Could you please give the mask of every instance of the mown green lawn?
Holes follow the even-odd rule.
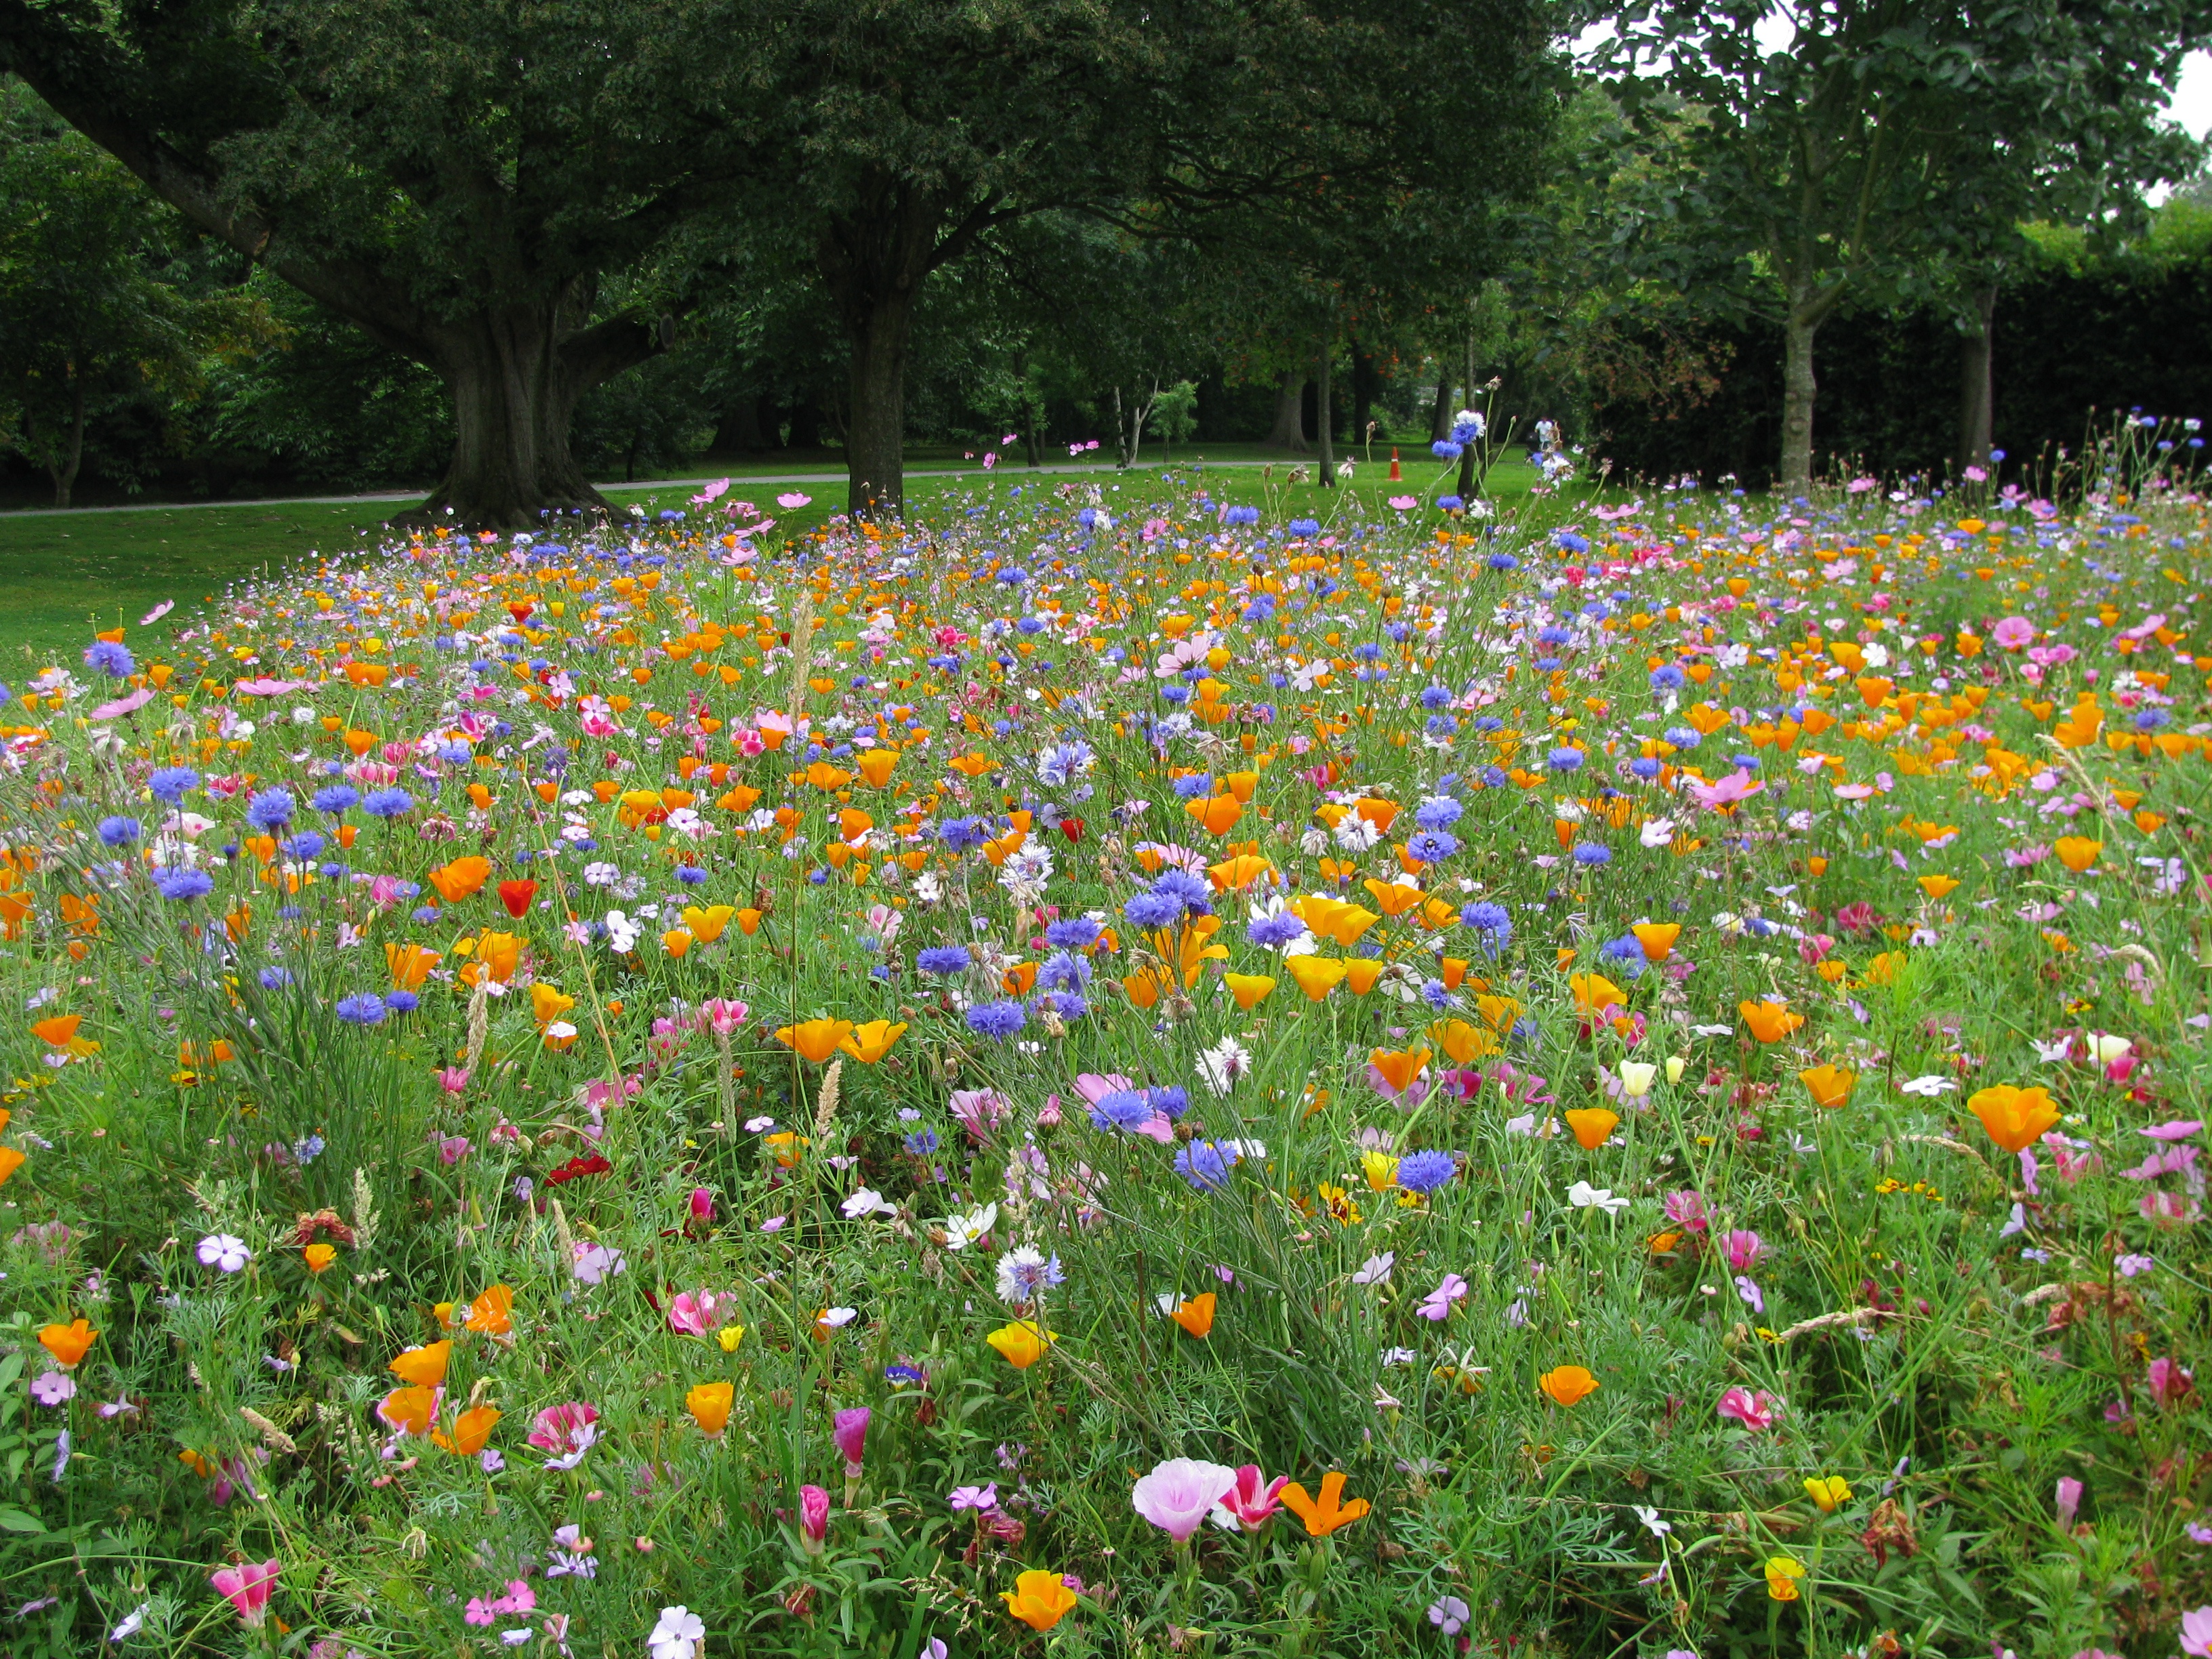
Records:
[[[134,624],[164,600],[176,608],[151,631],[155,639],[188,621],[202,605],[218,603],[230,585],[273,577],[292,561],[373,544],[380,525],[410,503],[398,501],[356,501],[340,503],[242,503],[0,517],[0,681],[14,681],[77,648],[98,629]],[[1209,451],[1216,498],[1325,517],[1333,508],[1382,513],[1383,497],[1401,491],[1426,499],[1441,467],[1424,452],[1405,464],[1406,481],[1394,485],[1384,480],[1384,448],[1346,492],[1281,482],[1296,462],[1246,445]],[[1109,464],[1077,473],[1032,473],[1017,464],[985,475],[979,469],[910,474],[909,498],[920,507],[961,489],[1051,489],[1073,482],[1097,483],[1108,498],[1148,495],[1159,475],[1148,464],[1141,472],[1121,475]],[[753,490],[782,527],[804,530],[846,507],[842,483],[806,483]],[[611,499],[652,511],[686,507],[692,484],[670,488],[611,489]],[[1490,492],[1504,507],[1527,497],[1534,474],[1517,460],[1493,471]],[[810,504],[794,512],[773,506],[775,493],[807,494]],[[759,471],[731,470],[736,495]],[[1170,465],[1180,474],[1199,464],[1194,454]]]

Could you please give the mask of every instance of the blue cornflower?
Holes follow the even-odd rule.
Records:
[[[281,967],[271,966],[262,969],[257,976],[262,989],[274,991],[294,984],[294,978],[289,970]]]
[[[1148,890],[1133,896],[1125,905],[1123,914],[1132,926],[1145,929],[1158,929],[1170,926],[1182,915],[1183,907],[1179,900],[1156,891]]]
[[[968,947],[955,945],[926,947],[917,954],[916,965],[921,971],[934,975],[950,975],[965,972],[972,964],[973,959]]]
[[[1509,553],[1500,551],[1491,554],[1486,561],[1487,568],[1495,572],[1509,572],[1518,568],[1519,561]]]
[[[974,817],[963,817],[944,820],[939,827],[939,838],[950,852],[960,853],[981,846],[988,838],[988,833],[981,820]]]
[[[349,785],[342,783],[326,787],[316,792],[310,801],[316,811],[338,817],[356,805],[361,799],[357,791]]]
[[[1647,781],[1657,776],[1662,769],[1662,763],[1656,757],[1639,757],[1629,763],[1629,770],[1636,777]]]
[[[1235,1149],[1211,1141],[1193,1141],[1176,1152],[1174,1168],[1200,1192],[1218,1191],[1226,1186],[1230,1171],[1237,1159]]]
[[[396,989],[385,994],[382,1000],[385,1006],[392,1012],[404,1015],[413,1012],[420,1006],[420,999],[415,993],[404,989]]]
[[[1680,690],[1686,684],[1686,676],[1679,665],[1670,663],[1662,665],[1650,672],[1649,683],[1653,692],[1664,692]]]
[[[1003,1001],[971,1007],[966,1013],[966,1024],[980,1035],[1004,1041],[1023,1029],[1026,1022],[1026,1011],[1018,1001]]]
[[[1173,899],[1184,908],[1198,914],[1207,913],[1212,890],[1207,882],[1188,871],[1177,868],[1163,872],[1153,882],[1152,890],[1155,893]]]
[[[1408,1154],[1399,1160],[1397,1173],[1398,1185],[1406,1190],[1422,1194],[1431,1193],[1452,1178],[1456,1172],[1456,1160],[1451,1153],[1437,1151],[1421,1151]]]
[[[1088,984],[1092,970],[1089,959],[1064,951],[1049,957],[1041,967],[1036,982],[1042,989],[1079,992]]]
[[[679,884],[689,886],[702,885],[708,880],[708,872],[702,867],[692,865],[684,865],[677,867],[674,872],[675,878]]]
[[[1407,851],[1411,857],[1424,863],[1437,863],[1455,854],[1460,848],[1461,844],[1455,836],[1442,830],[1418,830],[1407,842]]]
[[[1089,1115],[1093,1127],[1101,1130],[1133,1133],[1153,1116],[1153,1107],[1146,1092],[1136,1089],[1109,1091],[1091,1106]]]
[[[370,816],[388,820],[398,817],[413,810],[415,802],[408,792],[397,787],[374,790],[362,802],[362,810]]]
[[[1103,933],[1103,925],[1086,915],[1057,921],[1048,925],[1044,936],[1048,945],[1062,950],[1087,950],[1097,944]]]
[[[1188,800],[1206,797],[1212,793],[1213,787],[1213,779],[1208,772],[1183,775],[1174,780],[1172,785],[1175,793],[1179,799]]]
[[[1582,750],[1571,746],[1561,746],[1552,750],[1547,757],[1548,764],[1553,770],[1563,773],[1577,770],[1583,764],[1586,757]]]
[[[1226,526],[1234,527],[1258,523],[1260,514],[1257,507],[1243,506],[1232,506],[1225,508],[1221,520]]]
[[[1188,1109],[1189,1103],[1187,1091],[1180,1086],[1170,1085],[1153,1087],[1147,1092],[1152,1109],[1174,1121]]]
[[[1577,843],[1572,851],[1572,858],[1577,864],[1588,867],[1601,866],[1610,863],[1612,856],[1610,850],[1602,845],[1588,842]]]
[[[82,659],[89,666],[115,678],[126,678],[135,671],[135,661],[130,650],[118,641],[97,641],[85,650]]]
[[[356,994],[340,1000],[333,1011],[340,1020],[363,1026],[371,1026],[382,1023],[388,1012],[382,999],[373,994]]]
[[[246,820],[256,828],[266,831],[282,829],[289,823],[296,810],[296,803],[289,792],[280,788],[265,791],[253,796],[247,807]]]
[[[135,842],[142,835],[142,825],[137,818],[116,815],[101,819],[98,826],[98,835],[102,843],[110,848],[118,848]]]
[[[1321,529],[1318,520],[1311,518],[1303,518],[1289,521],[1286,527],[1290,535],[1302,538],[1310,538],[1319,535]]]
[[[1436,505],[1441,509],[1449,512],[1460,511],[1464,506],[1463,499],[1456,494],[1447,494],[1438,496]]]
[[[287,858],[304,862],[313,860],[320,854],[327,843],[324,836],[313,831],[302,831],[287,837],[280,845],[280,849]]]
[[[213,879],[204,872],[193,869],[155,867],[150,873],[156,888],[167,900],[188,901],[204,896],[213,890]]]
[[[178,804],[185,793],[198,787],[201,780],[198,773],[188,768],[168,767],[155,769],[148,778],[148,788],[154,797],[173,806]]]
[[[1255,946],[1275,950],[1303,936],[1309,931],[1304,921],[1291,911],[1284,910],[1255,922],[1249,927],[1247,937]]]
[[[1676,750],[1689,750],[1696,749],[1701,742],[1700,734],[1693,728],[1685,725],[1665,729],[1662,735],[1664,741]]]
[[[927,1157],[935,1152],[939,1146],[939,1137],[935,1130],[924,1129],[908,1134],[903,1140],[904,1149],[908,1155],[918,1157]]]
[[[1449,796],[1437,796],[1424,799],[1416,809],[1414,819],[1417,827],[1425,830],[1446,830],[1457,822],[1466,810],[1462,803]]]

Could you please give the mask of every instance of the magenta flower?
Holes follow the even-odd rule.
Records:
[[[995,1482],[981,1487],[972,1486],[956,1488],[950,1495],[949,1501],[951,1510],[956,1513],[974,1511],[986,1515],[998,1509],[998,1497]]]
[[[817,1555],[823,1553],[825,1544],[830,1504],[830,1495],[824,1488],[809,1484],[800,1488],[800,1521],[803,1545],[807,1554]]]
[[[1663,1204],[1664,1213],[1669,1221],[1683,1230],[1702,1236],[1709,1229],[1710,1218],[1702,1194],[1695,1189],[1683,1189],[1666,1194]]]
[[[597,1439],[597,1409],[588,1403],[574,1401],[545,1408],[538,1413],[526,1439],[529,1444],[557,1455],[544,1466],[550,1469],[574,1469]]]
[[[2193,1391],[2193,1375],[2168,1357],[2160,1357],[2149,1362],[2146,1375],[2146,1383],[2155,1400],[2163,1407],[2170,1407],[2185,1399]]]
[[[994,1090],[954,1090],[950,1096],[950,1110],[973,1139],[982,1143],[1011,1109],[1012,1103]]]
[[[439,1154],[442,1163],[448,1166],[457,1164],[471,1149],[471,1144],[466,1136],[456,1134],[441,1138],[438,1143]]]
[[[1138,1515],[1170,1535],[1179,1546],[1185,1544],[1213,1510],[1238,1485],[1238,1472],[1225,1466],[1179,1457],[1164,1462],[1134,1484],[1131,1498]]]
[[[716,1328],[716,1315],[720,1299],[708,1291],[679,1293],[672,1299],[667,1321],[671,1329],[679,1334],[705,1336]]]
[[[218,1569],[209,1575],[211,1586],[232,1603],[242,1622],[251,1628],[259,1628],[265,1620],[267,1605],[281,1569],[280,1559],[272,1559],[264,1563],[246,1563]]]
[[[2184,1652],[2198,1659],[2212,1659],[2212,1606],[2205,1606],[2184,1613],[2181,1622],[2180,1640]]]
[[[441,1068],[435,1073],[442,1091],[448,1095],[458,1096],[465,1091],[471,1074],[467,1068],[456,1066]]]
[[[714,1207],[713,1190],[702,1186],[693,1189],[688,1198],[688,1208],[690,1218],[695,1223],[706,1224],[712,1221]]]
[[[861,1407],[836,1411],[832,1437],[845,1462],[848,1480],[857,1480],[861,1473],[865,1440],[872,1418],[872,1408]]]
[[[2061,1477],[2057,1483],[2055,1505],[2057,1523],[2062,1530],[2070,1531],[2075,1523],[2084,1490],[2083,1483],[2075,1477]]]
[[[702,1028],[719,1038],[727,1038],[743,1027],[750,1013],[749,1005],[741,1000],[712,997],[702,1002],[696,1012]]]
[[[1765,1390],[1754,1392],[1740,1386],[1734,1386],[1723,1392],[1717,1409],[1720,1416],[1737,1421],[1753,1431],[1762,1431],[1771,1426],[1781,1402]]]
[[[1748,1273],[1756,1269],[1770,1252],[1756,1231],[1735,1230],[1723,1235],[1720,1243],[1731,1271],[1738,1273]]]
[[[2033,642],[2036,635],[2036,630],[2033,623],[2024,617],[2016,615],[2005,617],[1997,623],[1992,632],[1992,640],[2002,649],[2012,652],[2022,650]]]
[[[1266,1481],[1258,1465],[1244,1465],[1236,1469],[1236,1483],[1212,1508],[1209,1518],[1224,1530],[1258,1531],[1280,1509],[1279,1494],[1289,1483],[1288,1475]]]

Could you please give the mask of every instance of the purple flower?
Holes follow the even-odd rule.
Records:
[[[50,1370],[38,1376],[30,1385],[31,1395],[40,1405],[52,1408],[58,1408],[74,1396],[76,1391],[76,1384],[67,1374],[58,1370]]]
[[[998,1508],[998,1495],[995,1483],[982,1486],[969,1486],[956,1488],[950,1496],[949,1503],[954,1513],[974,1511],[987,1515]]]
[[[1459,1275],[1447,1271],[1436,1288],[1429,1293],[1416,1310],[1419,1316],[1435,1322],[1442,1322],[1449,1317],[1453,1303],[1466,1297],[1468,1288],[1468,1282]]]
[[[1429,1620],[1445,1637],[1455,1636],[1462,1630],[1471,1615],[1471,1610],[1468,1603],[1456,1596],[1445,1595],[1431,1603],[1426,1611]]]
[[[356,994],[340,1000],[334,1009],[337,1019],[366,1027],[381,1024],[389,1011],[380,997],[372,994]]]
[[[1176,1153],[1175,1168],[1195,1189],[1204,1192],[1220,1190],[1226,1186],[1230,1171],[1238,1157],[1233,1147],[1211,1141],[1194,1140]]]

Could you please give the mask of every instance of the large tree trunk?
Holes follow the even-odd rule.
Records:
[[[831,222],[817,246],[817,264],[850,342],[850,404],[845,433],[848,479],[848,513],[868,520],[901,517],[903,502],[902,452],[905,373],[915,310],[922,285],[931,270],[959,257],[994,221],[989,204],[961,206],[884,173],[863,187],[858,210]]]
[[[1991,283],[1974,294],[1975,324],[1962,338],[1961,380],[1958,442],[1958,464],[1962,471],[1968,466],[1989,467],[1993,439],[1993,324],[1999,289]]]
[[[903,380],[912,329],[913,308],[911,294],[891,292],[866,311],[852,337],[850,412],[846,438],[849,513],[855,518],[874,520],[894,520],[902,516]]]
[[[1363,448],[1369,444],[1374,397],[1382,381],[1376,371],[1373,356],[1355,340],[1350,344],[1352,374],[1352,428],[1348,439],[1352,447]]]
[[[1814,339],[1821,319],[1808,306],[1796,302],[1795,297],[1784,323],[1784,391],[1780,483],[1784,494],[1793,497],[1806,495],[1811,486],[1814,419],[1817,387],[1814,356]]]
[[[1439,380],[1435,392],[1431,421],[1431,442],[1440,441],[1448,437],[1451,428],[1451,416],[1455,412],[1452,405],[1452,386],[1449,374],[1440,362],[1438,368]]]
[[[1286,369],[1279,385],[1277,404],[1273,426],[1266,441],[1267,446],[1301,454],[1308,453],[1304,419],[1304,404],[1306,374],[1297,368]]]
[[[571,453],[570,434],[575,405],[584,392],[665,347],[670,327],[621,319],[579,331],[575,325],[589,299],[585,285],[573,283],[552,301],[499,307],[437,325],[427,342],[428,354],[447,382],[454,407],[457,441],[445,477],[423,505],[394,520],[500,529],[533,526],[544,512],[575,508],[611,513],[613,507],[590,484]]]
[[[1325,489],[1334,489],[1334,430],[1332,373],[1333,341],[1325,339],[1317,357],[1316,378],[1317,420],[1316,426],[1319,447],[1319,484]]]

